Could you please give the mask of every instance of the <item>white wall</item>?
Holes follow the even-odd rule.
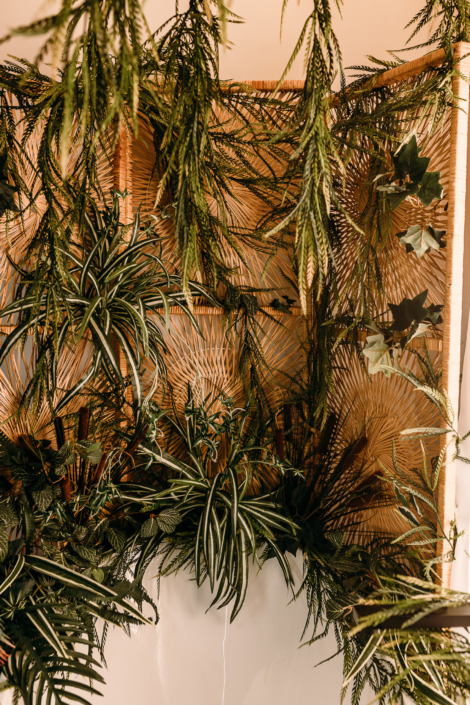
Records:
[[[286,589],[279,566],[271,559],[257,576],[254,570],[246,604],[233,624],[229,624],[229,609],[206,611],[211,601],[210,592],[204,585],[199,591],[186,573],[161,580],[161,596],[157,596],[156,581],[151,579],[152,566],[149,571],[146,586],[159,605],[160,621],[157,627],[135,627],[131,641],[120,629],[113,629],[108,639],[108,684],[104,691],[104,698],[95,698],[92,705],[125,705],[132,703],[144,705],[304,705],[338,703],[342,678],[339,660],[314,668],[319,661],[332,655],[336,650],[334,638],[322,640],[314,647],[298,648],[306,616],[305,596],[290,604],[293,595]],[[300,582],[301,560],[294,565]]]

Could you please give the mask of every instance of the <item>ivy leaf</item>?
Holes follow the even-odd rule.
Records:
[[[443,305],[432,304],[427,308],[427,313],[426,320],[429,320],[433,325],[437,325],[443,321],[441,313],[443,309]]]
[[[412,182],[421,182],[426,173],[430,160],[428,157],[419,157],[419,151],[416,137],[414,134],[410,140],[401,147],[396,154],[392,157],[395,169],[393,179],[402,181],[409,177]]]
[[[405,330],[414,323],[419,323],[425,319],[428,313],[428,309],[424,307],[428,292],[429,291],[425,290],[412,299],[404,298],[401,303],[397,305],[389,303],[388,306],[393,315],[393,319],[392,330],[401,331]]]
[[[32,496],[40,512],[44,512],[48,509],[54,498],[54,493],[51,487],[46,487],[39,490],[32,491]]]
[[[428,330],[430,326],[430,323],[420,322],[417,327],[415,332],[407,338],[407,342],[410,342],[412,339],[423,336]]]
[[[446,230],[438,230],[434,229],[431,225],[428,225],[428,230],[431,235],[436,241],[439,245],[440,248],[445,248],[446,246],[446,242],[441,239],[446,235]]]
[[[418,189],[418,186],[414,186],[413,189],[391,183],[393,184],[389,184],[377,187],[377,190],[385,192],[388,196],[388,197],[392,210],[396,210],[396,209],[409,195],[413,195]]]
[[[384,334],[378,334],[367,337],[365,346],[363,350],[363,354],[368,360],[368,371],[370,375],[375,374],[381,371],[383,366],[391,366],[390,348],[385,342]]]
[[[440,181],[440,172],[428,172],[423,176],[418,190],[417,195],[423,204],[428,207],[434,199],[442,200],[443,191],[443,187]]]
[[[141,537],[145,538],[149,538],[154,536],[158,533],[159,529],[159,525],[156,517],[151,517],[145,521],[141,528],[140,533]]]
[[[102,452],[100,444],[98,443],[86,440],[83,440],[76,443],[76,447],[77,451],[81,457],[93,464],[97,464],[101,461]]]
[[[157,519],[158,525],[161,530],[166,533],[172,533],[176,527],[183,520],[180,514],[177,510],[170,508],[164,510],[158,515]]]
[[[431,249],[438,250],[446,244],[440,242],[446,230],[434,230],[431,225],[426,227],[419,225],[412,225],[406,233],[402,232],[396,235],[400,238],[400,242],[406,246],[407,252],[415,251],[419,259],[425,254],[431,251]]]

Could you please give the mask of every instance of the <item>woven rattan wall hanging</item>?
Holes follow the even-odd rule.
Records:
[[[446,631],[452,606],[468,605],[468,595],[448,590],[456,533],[453,521],[453,458],[461,446],[450,408],[458,409],[467,129],[469,46],[442,21],[442,48],[408,64],[384,65],[331,94],[338,54],[326,1],[315,4],[305,82],[231,84],[219,80],[217,48],[223,41],[224,14],[214,18],[207,4],[193,0],[143,49],[130,31],[132,20],[113,35],[115,57],[110,60],[106,20],[94,26],[102,6],[76,12],[91,23],[72,54],[64,53],[63,74],[51,80],[29,65],[5,65],[0,68],[0,205],[2,217],[0,396],[0,661],[4,682],[28,705],[87,703],[101,677],[98,668],[106,635],[97,634],[97,618],[119,626],[139,623],[153,629],[159,613],[141,584],[149,564],[157,558],[159,577],[180,570],[211,586],[214,608],[230,606],[232,621],[243,607],[251,574],[269,560],[276,560],[292,593],[306,602],[307,639],[333,628],[344,660],[344,684],[356,705],[367,682],[382,702],[452,703],[469,694],[470,644],[464,636]],[[67,11],[46,23],[59,45]],[[291,555],[303,560],[304,584],[294,586]]]

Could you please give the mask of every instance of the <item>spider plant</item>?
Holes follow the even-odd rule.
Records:
[[[221,606],[233,602],[231,620],[240,612],[246,596],[250,563],[262,562],[268,551],[277,558],[288,586],[293,583],[290,568],[284,553],[278,548],[276,535],[293,534],[296,525],[280,510],[273,490],[254,495],[250,493],[250,485],[257,474],[273,473],[279,479],[288,470],[274,452],[248,429],[248,410],[235,408],[227,398],[207,400],[197,405],[190,390],[183,419],[176,413],[158,413],[158,425],[150,424],[149,433],[155,442],[143,442],[142,449],[147,458],[147,482],[143,485],[128,483],[120,488],[123,498],[132,504],[142,504],[146,511],[155,511],[155,518],[142,528],[142,535],[150,538],[143,547],[136,568],[136,578],[142,574],[152,557],[162,555],[161,574],[167,574],[183,567],[192,569],[198,586],[208,578],[214,597],[213,603]],[[177,527],[163,541],[158,522],[158,510],[173,508],[179,518]],[[164,486],[159,491],[151,490],[151,474]],[[167,453],[164,449],[173,443],[177,437],[179,452]],[[159,438],[165,421],[168,425],[165,436]]]
[[[181,277],[168,271],[158,254],[159,240],[151,226],[141,227],[139,215],[135,217],[129,236],[119,220],[119,195],[115,192],[112,206],[97,214],[95,220],[86,215],[88,237],[72,251],[61,251],[68,264],[60,281],[49,260],[39,261],[29,269],[15,265],[19,275],[14,300],[0,312],[0,318],[14,321],[13,329],[6,337],[0,349],[0,365],[16,345],[25,343],[29,335],[33,334],[36,353],[36,362],[34,374],[20,404],[37,408],[44,397],[52,403],[51,390],[56,389],[58,357],[64,348],[77,345],[83,338],[93,345],[93,359],[81,378],[62,398],[55,409],[57,413],[91,381],[102,373],[112,389],[126,386],[117,352],[122,351],[131,378],[137,415],[145,401],[140,374],[143,356],[150,360],[155,369],[153,386],[146,394],[151,397],[165,370],[162,353],[166,350],[161,328],[169,323],[170,306],[179,306],[194,321],[181,292]],[[204,288],[192,281],[189,285],[192,292],[205,295]],[[117,342],[113,347],[112,338]]]

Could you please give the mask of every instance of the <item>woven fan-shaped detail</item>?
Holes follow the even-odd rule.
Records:
[[[156,398],[160,405],[183,418],[189,389],[196,404],[203,405],[214,414],[222,409],[223,399],[229,397],[236,407],[244,407],[247,401],[247,387],[249,380],[249,369],[241,369],[243,354],[242,340],[243,324],[234,329],[230,330],[224,315],[209,308],[197,307],[195,313],[199,333],[185,316],[173,315],[167,340],[168,352],[166,356],[167,378],[167,387],[165,391],[159,390]],[[267,416],[276,414],[281,407],[291,377],[302,368],[303,360],[300,347],[303,317],[299,315],[283,315],[270,310],[273,320],[260,313],[258,334],[267,368],[257,367],[262,376],[262,386],[265,397],[264,410]],[[167,452],[180,456],[183,451],[181,439],[172,436],[166,427],[160,442]],[[250,481],[251,492],[257,491],[274,479],[266,467],[262,473]],[[212,464],[214,473],[222,470],[227,458],[226,453],[227,449],[224,445],[219,451],[217,461]],[[257,422],[257,418],[253,418],[248,424]]]
[[[237,406],[243,406],[246,401],[245,387],[248,380],[243,378],[244,371],[240,369],[243,354],[242,337],[244,324],[240,323],[236,329],[230,329],[230,325],[223,314],[214,309],[198,307],[195,312],[199,333],[185,316],[173,315],[167,343],[169,349],[166,358],[168,381],[177,408],[182,408],[186,400],[188,383],[194,391],[197,402],[202,402],[207,396],[214,398],[222,394],[233,398]],[[301,345],[303,318],[299,315],[283,315],[271,310],[272,319],[259,313],[257,332],[267,370],[260,369],[265,381],[264,388],[267,399],[276,404],[280,394],[288,386],[290,376],[294,375],[302,365]]]
[[[431,159],[428,171],[439,171],[444,191],[444,198],[440,201],[435,201],[426,209],[416,196],[409,198],[391,213],[389,225],[384,219],[380,221],[381,233],[377,232],[377,220],[374,216],[374,202],[372,182],[375,175],[371,173],[370,145],[364,137],[364,152],[355,151],[348,166],[340,202],[352,220],[363,228],[364,235],[355,229],[341,213],[336,217],[339,239],[335,252],[339,290],[345,292],[354,307],[361,285],[368,291],[369,301],[373,300],[379,314],[387,310],[387,302],[399,303],[404,297],[413,297],[425,289],[429,291],[428,302],[444,304],[446,249],[433,250],[419,259],[415,252],[407,253],[405,246],[400,242],[396,234],[406,232],[411,225],[431,225],[436,229],[447,229],[446,198],[449,182],[450,114],[441,129],[428,136],[429,125],[425,119],[420,125],[407,125],[407,131],[415,128],[421,155]],[[379,273],[371,266],[372,260],[376,255]],[[380,292],[381,285],[383,290],[383,297]],[[368,260],[369,268],[364,267]]]
[[[292,269],[290,236],[285,232],[282,237],[283,245],[272,255],[274,242],[280,242],[279,235],[258,244],[243,240],[253,234],[264,219],[268,218],[273,206],[254,194],[245,186],[233,181],[230,186],[231,192],[226,194],[226,210],[229,219],[228,224],[233,232],[239,253],[227,243],[222,244],[223,263],[232,271],[231,280],[234,284],[258,288],[262,287],[276,291],[258,295],[262,305],[267,305],[280,293],[297,299],[295,291],[287,278]],[[167,239],[164,248],[165,261],[172,260],[178,270],[179,256],[173,234],[171,219],[173,208],[171,202],[166,202],[162,208],[156,209],[155,204],[159,183],[158,174],[156,170],[156,156],[151,127],[145,118],[141,118],[139,125],[139,137],[132,142],[132,193],[134,210],[139,208],[143,217],[153,215],[157,217],[157,230],[162,237]],[[269,166],[280,176],[286,165],[276,161],[268,152],[261,157],[253,153],[251,160],[258,173],[264,176],[272,175]],[[208,202],[214,215],[218,215],[216,201],[208,194]],[[222,124],[231,117],[227,115],[219,115]]]
[[[341,432],[345,445],[359,438],[366,437],[367,442],[355,461],[354,471],[360,470],[359,484],[373,477],[379,480],[376,486],[383,494],[384,502],[380,509],[367,510],[367,500],[364,507],[359,507],[355,519],[361,522],[359,535],[386,533],[399,536],[408,526],[395,509],[396,505],[392,485],[383,478],[395,475],[393,456],[394,451],[398,467],[412,478],[414,470],[422,471],[423,465],[422,448],[419,441],[407,440],[399,434],[406,429],[420,427],[435,427],[440,425],[440,418],[437,408],[421,393],[414,392],[414,387],[406,379],[394,374],[387,378],[382,372],[369,377],[360,359],[355,355],[347,356],[344,352],[335,375],[335,394],[332,400],[332,408],[342,420]],[[413,353],[406,351],[401,361],[402,370],[410,369],[419,376],[419,370]],[[439,441],[426,441],[427,460],[439,453]],[[439,364],[439,353],[431,353],[435,358],[433,362],[435,369]],[[387,495],[395,506],[388,506]]]
[[[2,421],[2,429],[5,434],[16,441],[19,436],[31,434],[38,438],[44,438],[56,443],[50,408],[46,399],[34,413],[24,412],[17,413],[21,399],[34,371],[34,354],[28,344],[22,353],[18,348],[11,353],[0,371],[0,417]],[[67,349],[59,356],[57,386],[52,399],[53,406],[57,405],[68,390],[81,379],[91,361],[91,350],[85,341],[72,348]],[[70,402],[62,412],[62,416],[75,413],[83,403],[82,397],[78,395]]]

